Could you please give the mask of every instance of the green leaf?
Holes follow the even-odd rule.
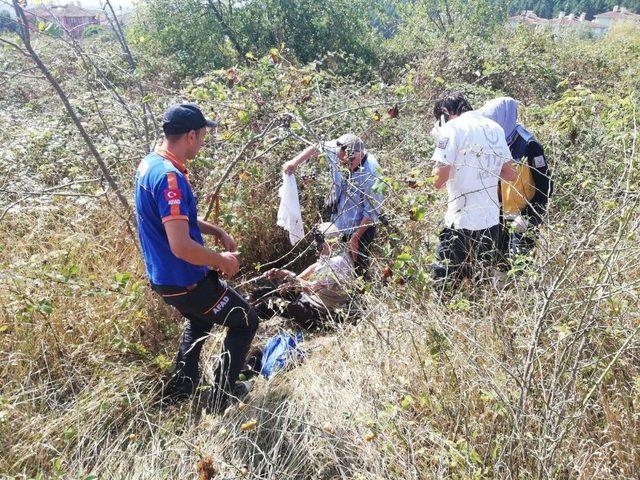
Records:
[[[404,410],[408,410],[415,402],[415,401],[411,395],[406,395],[401,402],[401,406]]]
[[[248,112],[244,110],[240,110],[239,112],[238,110],[237,116],[241,124],[244,125],[248,124],[251,120],[251,114]]]
[[[127,272],[122,272],[124,273],[115,273],[114,278],[118,286],[118,287],[122,287],[126,286],[129,281],[131,277],[131,273]]]
[[[410,261],[412,257],[411,256],[408,252],[404,252],[399,255],[398,254],[397,260],[401,262],[406,262]]]
[[[50,301],[46,299],[41,299],[37,301],[37,302],[34,306],[34,311],[47,315],[51,314],[53,310],[53,307]]]

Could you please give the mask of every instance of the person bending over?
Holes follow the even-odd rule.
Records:
[[[435,164],[433,171],[436,189],[446,188],[448,193],[448,206],[444,219],[445,227],[440,234],[436,255],[437,262],[433,267],[433,275],[436,280],[451,280],[456,281],[476,275],[497,263],[497,245],[499,229],[498,179],[513,180],[515,175],[512,159],[502,128],[498,124],[475,111],[461,92],[444,93],[434,104],[434,115],[438,122],[435,128],[436,147],[432,158]]]

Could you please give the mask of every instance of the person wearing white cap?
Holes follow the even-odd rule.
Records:
[[[363,141],[354,134],[345,134],[334,140],[323,143],[320,149],[314,146],[308,147],[291,160],[283,164],[283,171],[288,174],[294,174],[301,164],[322,153],[326,155],[331,170],[332,180],[332,191],[327,202],[327,206],[331,213],[331,220],[348,242],[355,262],[356,272],[360,275],[366,273],[370,246],[374,239],[376,231],[376,225],[381,219],[382,195],[373,189],[379,177],[380,166],[376,158],[365,149]]]

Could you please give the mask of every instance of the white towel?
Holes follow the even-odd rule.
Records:
[[[283,183],[279,190],[280,204],[277,216],[277,225],[288,231],[291,244],[294,245],[304,237],[304,231],[298,194],[295,176],[283,173]]]

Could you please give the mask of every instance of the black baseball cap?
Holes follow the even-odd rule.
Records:
[[[170,106],[165,112],[163,118],[163,130],[166,135],[177,135],[186,133],[192,130],[198,130],[204,127],[216,127],[218,123],[205,117],[202,112],[195,104],[189,103],[182,103]]]

